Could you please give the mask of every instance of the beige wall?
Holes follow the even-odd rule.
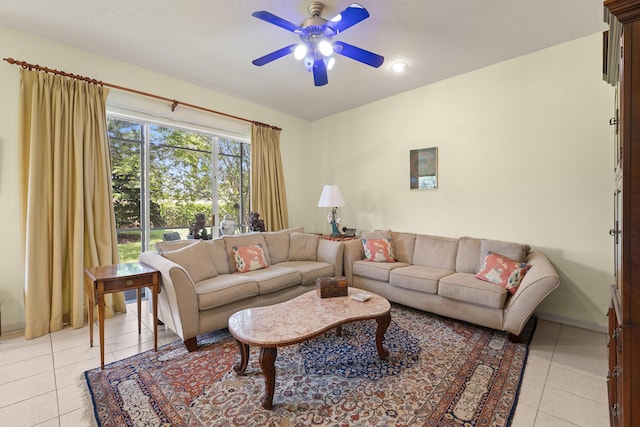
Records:
[[[451,236],[467,235],[526,242],[548,254],[562,276],[562,286],[541,307],[542,315],[592,327],[603,326],[612,265],[610,229],[612,180],[611,130],[607,124],[613,101],[613,90],[600,81],[600,35],[595,35],[457,77],[311,123],[269,109],[94,54],[0,26],[0,51],[3,57],[12,57],[134,88],[282,127],[282,149],[291,224],[304,226],[308,231],[330,231],[325,218],[328,209],[316,207],[323,183],[339,183],[348,206],[340,209],[344,224],[362,229],[387,228]],[[0,67],[0,214],[5,244],[0,246],[0,297],[4,330],[21,326],[24,319],[22,297],[23,268],[19,250],[13,242],[20,242],[17,185],[17,150],[16,133],[19,75],[17,67],[1,62]],[[439,189],[434,191],[408,191],[408,150],[433,146],[439,149]],[[242,126],[212,118],[210,125],[242,132]],[[169,114],[168,107],[137,101],[139,108]],[[122,94],[113,93],[109,102],[127,102]],[[182,110],[181,117],[193,117]]]
[[[324,157],[317,161],[326,165],[325,178],[340,186],[347,206],[339,210],[345,224],[364,229],[386,228],[455,237],[464,235],[525,242],[547,254],[561,275],[561,287],[539,307],[544,316],[592,327],[604,327],[608,296],[608,284],[612,283],[612,241],[608,234],[612,215],[612,130],[608,124],[613,105],[613,89],[601,81],[601,35],[597,34],[453,78],[311,123],[313,146],[324,146]],[[409,190],[409,150],[437,146],[439,188],[435,190]]]

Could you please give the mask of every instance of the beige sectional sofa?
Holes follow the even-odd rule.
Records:
[[[139,260],[159,270],[161,274],[161,291],[159,295],[159,319],[182,338],[189,351],[197,349],[197,335],[227,327],[229,315],[241,309],[278,303],[295,297],[314,288],[317,278],[340,275],[343,269],[343,243],[320,239],[319,235],[304,233],[302,227],[275,232],[253,233],[222,237],[211,240],[187,240],[156,243],[156,251],[148,251],[141,254]],[[247,248],[250,253],[259,252],[259,256],[245,262],[241,259]],[[238,268],[252,270],[239,273]]]
[[[384,262],[366,261],[362,240],[345,241],[345,273],[348,285],[370,291],[398,303],[437,314],[508,332],[511,339],[517,339],[531,315],[546,296],[559,286],[559,276],[545,255],[537,251],[531,251],[529,246],[515,243],[467,237],[453,238],[388,231],[364,232],[360,238],[372,240],[390,238],[397,262]],[[476,278],[476,274],[481,270],[486,256],[490,251],[530,265],[514,294],[504,287]]]

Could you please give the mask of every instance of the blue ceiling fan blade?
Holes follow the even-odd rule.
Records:
[[[265,21],[272,24],[280,27],[284,29],[298,34],[302,30],[299,26],[292,23],[269,12],[265,11],[257,11],[253,13],[252,12],[252,16]]]
[[[261,66],[280,58],[289,54],[293,52],[297,44],[292,44],[277,50],[257,59],[253,60],[252,63],[257,66]]]
[[[315,86],[322,86],[328,84],[328,79],[326,65],[322,59],[316,59],[313,66],[313,70],[314,82]]]
[[[357,3],[353,3],[348,7],[326,23],[325,26],[333,30],[336,35],[340,33],[370,16],[366,9]]]
[[[371,66],[377,68],[381,66],[384,61],[384,57],[381,56],[374,53],[340,41],[334,41],[333,44],[335,53],[345,56]]]

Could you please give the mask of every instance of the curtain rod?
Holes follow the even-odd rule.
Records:
[[[137,90],[108,83],[87,77],[70,73],[63,71],[21,61],[16,60],[12,58],[3,58],[7,63],[18,65],[25,69],[33,69],[66,77],[87,82],[91,84],[95,84],[133,93],[144,96],[153,98],[171,103],[172,113],[178,105],[182,105],[191,108],[203,111],[233,119],[250,123],[261,126],[269,127],[275,130],[281,131],[282,129],[278,127],[218,111],[172,99],[149,93]]]

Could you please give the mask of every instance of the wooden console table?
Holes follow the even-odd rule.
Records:
[[[85,292],[88,298],[88,316],[90,331],[90,346],[93,347],[93,307],[98,303],[98,319],[100,334],[100,347],[101,369],[104,369],[104,294],[118,292],[133,289],[137,289],[138,332],[141,333],[141,292],[143,288],[148,287],[152,290],[154,350],[157,350],[157,298],[159,291],[159,271],[143,263],[134,262],[86,268],[84,272],[84,282]]]

